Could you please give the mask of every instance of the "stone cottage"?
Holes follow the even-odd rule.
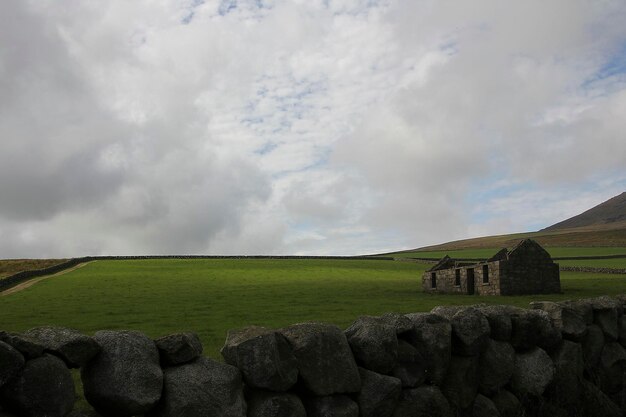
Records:
[[[460,262],[447,256],[443,258],[434,266],[425,272],[422,278],[422,285],[425,292],[460,294],[499,295],[546,294],[561,293],[559,268],[558,264],[554,263],[549,253],[536,242],[530,239],[525,239],[511,250],[503,249],[486,261],[476,263]]]

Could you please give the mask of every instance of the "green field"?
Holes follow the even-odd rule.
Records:
[[[626,275],[562,273],[562,284],[565,294],[546,296],[494,297],[431,295],[420,292],[420,275],[430,265],[408,262],[341,260],[269,260],[230,259],[226,260],[174,260],[96,261],[70,273],[45,280],[23,291],[0,298],[0,330],[22,331],[35,326],[51,324],[77,328],[89,334],[101,329],[138,329],[153,337],[180,331],[195,331],[200,335],[208,355],[217,359],[228,329],[244,327],[251,324],[278,327],[304,321],[324,321],[347,327],[358,315],[403,312],[427,311],[438,305],[486,303],[508,303],[526,307],[531,300],[577,298],[608,294],[626,293]]]
[[[618,258],[614,259],[596,259],[574,260],[560,260],[556,262],[562,266],[571,266],[586,267],[603,268],[626,269],[626,258]]]
[[[439,259],[446,255],[455,258],[490,258],[502,248],[480,248],[478,249],[442,250],[440,251],[414,251],[398,252],[380,256],[410,257]],[[545,247],[552,257],[604,256],[609,255],[626,255],[626,247]]]

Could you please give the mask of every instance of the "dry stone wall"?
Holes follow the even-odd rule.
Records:
[[[222,352],[223,362],[202,356],[202,345],[194,333],[174,334],[154,340],[137,331],[98,331],[92,338],[74,330],[55,327],[36,328],[19,335],[0,332],[0,417],[111,416],[185,417],[204,416],[237,417],[303,417],[542,416],[624,416],[626,411],[626,321],[623,317],[626,296],[558,302],[534,302],[529,310],[505,305],[477,305],[469,307],[437,307],[430,312],[359,317],[346,331],[333,325],[318,323],[297,324],[280,329],[253,327],[229,331]],[[94,409],[89,411],[73,411],[76,390],[69,368],[79,368],[86,399]]]

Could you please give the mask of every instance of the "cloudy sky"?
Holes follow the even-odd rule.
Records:
[[[9,0],[0,2],[0,258],[77,256],[93,254],[360,254],[415,247],[479,235],[535,230],[576,214],[626,190],[626,2],[619,0],[448,1],[444,0],[116,0]]]

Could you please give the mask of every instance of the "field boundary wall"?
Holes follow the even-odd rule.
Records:
[[[181,416],[270,417],[275,416],[310,417],[333,416],[356,417],[489,416],[493,415],[619,417],[626,412],[626,319],[623,319],[626,296],[606,297],[558,302],[533,302],[528,310],[506,305],[488,305],[437,307],[427,313],[393,314],[360,317],[345,330],[325,323],[299,323],[278,330],[253,326],[228,332],[220,361],[202,356],[202,345],[194,333],[173,334],[154,340],[137,331],[100,331],[89,337],[75,330],[56,327],[35,328],[18,335],[0,332],[0,413],[3,417],[40,415],[59,416]],[[75,386],[68,368],[80,368],[84,396],[93,410],[73,411]]]

